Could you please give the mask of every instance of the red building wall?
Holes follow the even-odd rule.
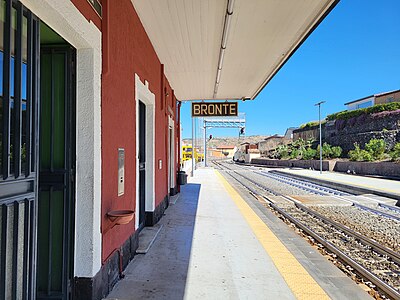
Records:
[[[91,5],[87,0],[71,0],[71,1],[79,10],[85,17],[88,21],[92,21],[100,30],[101,28],[101,19],[100,17],[95,11]]]
[[[135,91],[135,72],[142,81],[148,81],[150,91],[155,94],[155,203],[157,207],[169,193],[167,161],[168,155],[168,105],[176,115],[176,99],[172,89],[163,73],[163,68],[130,0],[121,0],[115,1],[103,0],[103,20],[96,19],[97,14],[87,9],[87,0],[72,0],[75,5],[87,19],[93,20],[96,25],[102,30],[103,45],[102,98],[102,208],[101,212],[102,254],[103,262],[134,233],[134,220],[127,225],[113,226],[106,216],[108,211],[122,209],[128,209],[135,210],[136,206],[136,114]],[[118,197],[117,193],[118,163],[118,148],[125,148],[125,188],[124,195]],[[163,168],[159,170],[158,165],[160,158],[163,162]]]

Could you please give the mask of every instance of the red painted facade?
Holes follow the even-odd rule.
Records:
[[[92,21],[100,30],[101,28],[101,19],[100,17],[96,12],[88,1],[89,0],[71,0],[71,1],[79,10],[85,17],[88,21]]]
[[[135,74],[138,74],[142,83],[146,80],[149,84],[149,89],[155,96],[155,205],[159,205],[169,193],[168,180],[168,114],[175,120],[175,157],[178,157],[179,133],[177,118],[176,100],[173,90],[163,72],[163,67],[150,41],[130,0],[112,1],[108,0],[102,1],[103,9],[103,18],[96,20],[97,15],[90,6],[88,11],[87,0],[71,0],[87,19],[91,20],[102,30],[103,46],[102,102],[102,207],[101,212],[102,256],[103,262],[134,233],[134,220],[127,225],[115,226],[107,219],[106,215],[110,210],[127,209],[135,210],[136,206],[136,114],[135,91]],[[125,188],[124,195],[117,197],[118,148],[125,148]],[[160,158],[163,162],[162,170],[157,167]],[[175,175],[179,163],[175,160]]]

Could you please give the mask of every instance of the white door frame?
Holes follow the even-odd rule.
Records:
[[[155,96],[149,89],[149,84],[146,80],[144,84],[135,72],[135,92],[136,114],[136,188],[135,229],[137,229],[139,225],[139,210],[140,206],[139,195],[139,124],[139,101],[146,105],[146,161],[145,170],[146,174],[145,181],[146,188],[145,189],[145,212],[153,212],[155,208],[155,140]]]

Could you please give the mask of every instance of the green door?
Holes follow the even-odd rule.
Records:
[[[75,106],[74,95],[75,86],[74,73],[75,52],[71,47],[41,47],[40,63],[41,85],[39,161],[38,239],[37,278],[37,299],[70,299],[70,284],[72,276],[73,238],[74,186],[73,182],[75,165],[75,125],[74,110]]]

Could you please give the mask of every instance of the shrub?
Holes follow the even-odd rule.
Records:
[[[396,109],[398,110],[390,111],[385,111],[377,113],[372,114],[372,117],[375,118],[386,118],[391,116],[395,116],[400,114],[400,109]]]
[[[335,146],[331,148],[331,157],[334,158],[339,158],[341,156],[342,152],[342,148],[339,146]]]
[[[328,143],[324,142],[322,146],[322,157],[323,159],[327,159],[331,157],[332,153],[331,147]],[[318,144],[317,151],[317,156],[319,157],[320,150],[320,146]]]
[[[280,145],[279,147],[278,145],[277,152],[277,157],[281,159],[287,159],[289,156],[289,150],[287,145]]]
[[[302,159],[309,160],[315,158],[317,154],[317,151],[316,150],[311,148],[308,148],[304,150],[302,154]]]
[[[394,160],[400,160],[400,142],[399,142],[397,143],[396,143],[391,153],[390,154],[390,155],[393,161]]]
[[[292,149],[291,153],[290,154],[290,158],[293,159],[297,159],[300,155],[300,151],[297,149]]]
[[[319,121],[313,121],[300,125],[299,129],[300,128],[301,129],[305,129],[314,127],[319,125]],[[323,124],[326,121],[322,121]]]
[[[304,146],[305,146],[306,142],[301,138],[300,138],[296,140],[292,143],[293,146],[298,148]]]
[[[328,121],[341,119],[344,120],[349,119],[354,117],[358,117],[364,114],[371,114],[378,113],[386,111],[395,111],[400,109],[400,102],[391,102],[393,103],[388,103],[376,105],[366,108],[359,109],[355,110],[338,112],[333,114],[328,115],[326,118]]]
[[[365,145],[365,150],[369,152],[372,156],[374,160],[378,160],[383,158],[383,154],[385,153],[386,145],[385,141],[382,139],[372,139],[367,143]]]
[[[364,161],[373,161],[374,159],[374,158],[371,153],[365,150],[361,150],[360,155],[361,160]]]
[[[348,154],[351,161],[372,161],[373,159],[373,157],[371,153],[365,150],[361,150],[359,145],[358,143],[354,143],[355,150],[350,150]]]

